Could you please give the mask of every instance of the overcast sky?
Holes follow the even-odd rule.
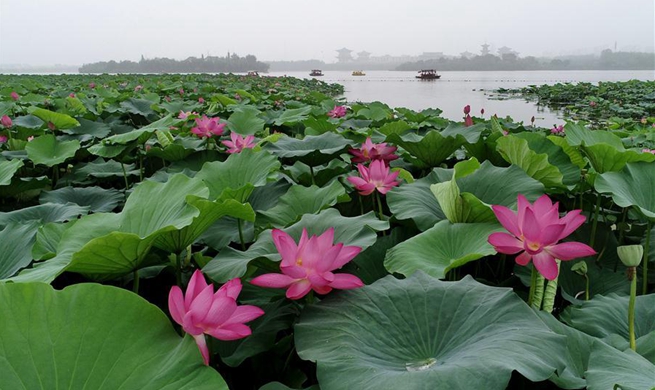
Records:
[[[147,57],[169,57],[179,59],[202,54],[223,56],[229,51],[242,55],[253,54],[262,60],[292,60],[313,58],[333,62],[338,48],[345,47],[358,51],[365,50],[375,55],[416,55],[426,51],[440,51],[450,55],[466,51],[479,52],[480,44],[486,42],[497,47],[506,45],[525,55],[542,55],[588,53],[614,47],[616,41],[620,50],[653,50],[655,38],[655,5],[653,0],[336,0],[328,1],[296,0],[0,0],[0,64],[79,64],[107,60],[138,60],[142,54]]]

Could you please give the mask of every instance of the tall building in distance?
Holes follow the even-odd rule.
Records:
[[[482,47],[481,51],[481,55],[484,56],[491,54],[490,49],[488,48],[491,46],[485,43],[486,44],[481,45]]]
[[[370,58],[371,53],[370,53],[366,51],[362,51],[357,53],[357,61],[361,61],[364,62],[369,60]]]
[[[353,50],[348,49],[344,47],[344,48],[337,50],[338,54],[337,58],[339,63],[348,62],[352,62],[353,58],[351,54]]]

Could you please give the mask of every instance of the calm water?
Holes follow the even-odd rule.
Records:
[[[338,82],[346,88],[345,97],[350,101],[360,101],[364,102],[381,101],[392,107],[405,107],[416,110],[431,108],[439,108],[443,110],[443,116],[458,121],[463,117],[462,108],[469,103],[474,114],[479,117],[481,108],[485,108],[485,118],[496,113],[500,118],[509,115],[517,121],[529,122],[531,117],[535,116],[537,124],[545,127],[563,123],[560,114],[518,99],[504,100],[490,100],[494,95],[492,91],[498,88],[514,88],[523,86],[572,82],[623,81],[632,79],[649,80],[655,79],[655,71],[500,71],[478,72],[440,72],[442,79],[433,81],[415,80],[416,72],[374,71],[366,71],[366,76],[352,76],[350,71],[324,71],[325,76],[318,79],[328,82]],[[310,78],[307,72],[272,72],[267,75],[276,76],[285,75],[302,78]]]

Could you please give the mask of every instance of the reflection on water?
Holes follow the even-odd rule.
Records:
[[[546,127],[563,123],[561,115],[548,109],[519,99],[499,100],[489,100],[494,95],[492,91],[499,88],[515,88],[531,85],[552,84],[569,82],[625,81],[630,79],[651,80],[655,79],[655,71],[500,71],[478,72],[439,72],[443,77],[439,80],[419,80],[415,78],[416,72],[366,71],[366,76],[353,76],[349,71],[324,71],[324,76],[318,79],[328,82],[338,82],[346,88],[345,97],[350,101],[381,101],[393,107],[405,107],[416,110],[431,108],[439,108],[443,110],[443,116],[453,120],[461,120],[463,116],[462,108],[470,103],[472,115],[480,116],[480,109],[484,108],[486,118],[496,113],[499,117],[510,116],[515,120],[529,123],[531,116],[535,116],[537,125]],[[285,75],[302,78],[310,78],[308,72],[272,72],[266,75],[275,76]]]

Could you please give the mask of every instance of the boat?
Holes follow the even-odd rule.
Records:
[[[315,69],[310,72],[310,76],[319,77],[317,76],[322,76],[324,75],[322,71],[323,70]]]
[[[441,75],[437,74],[435,69],[427,69],[426,70],[422,70],[418,71],[419,75],[415,76],[417,78],[423,80],[433,80],[440,79]]]
[[[366,75],[363,71],[359,70],[357,70],[352,72],[352,76],[364,76]]]
[[[258,77],[259,77],[259,75],[257,71],[248,71],[247,76]]]

